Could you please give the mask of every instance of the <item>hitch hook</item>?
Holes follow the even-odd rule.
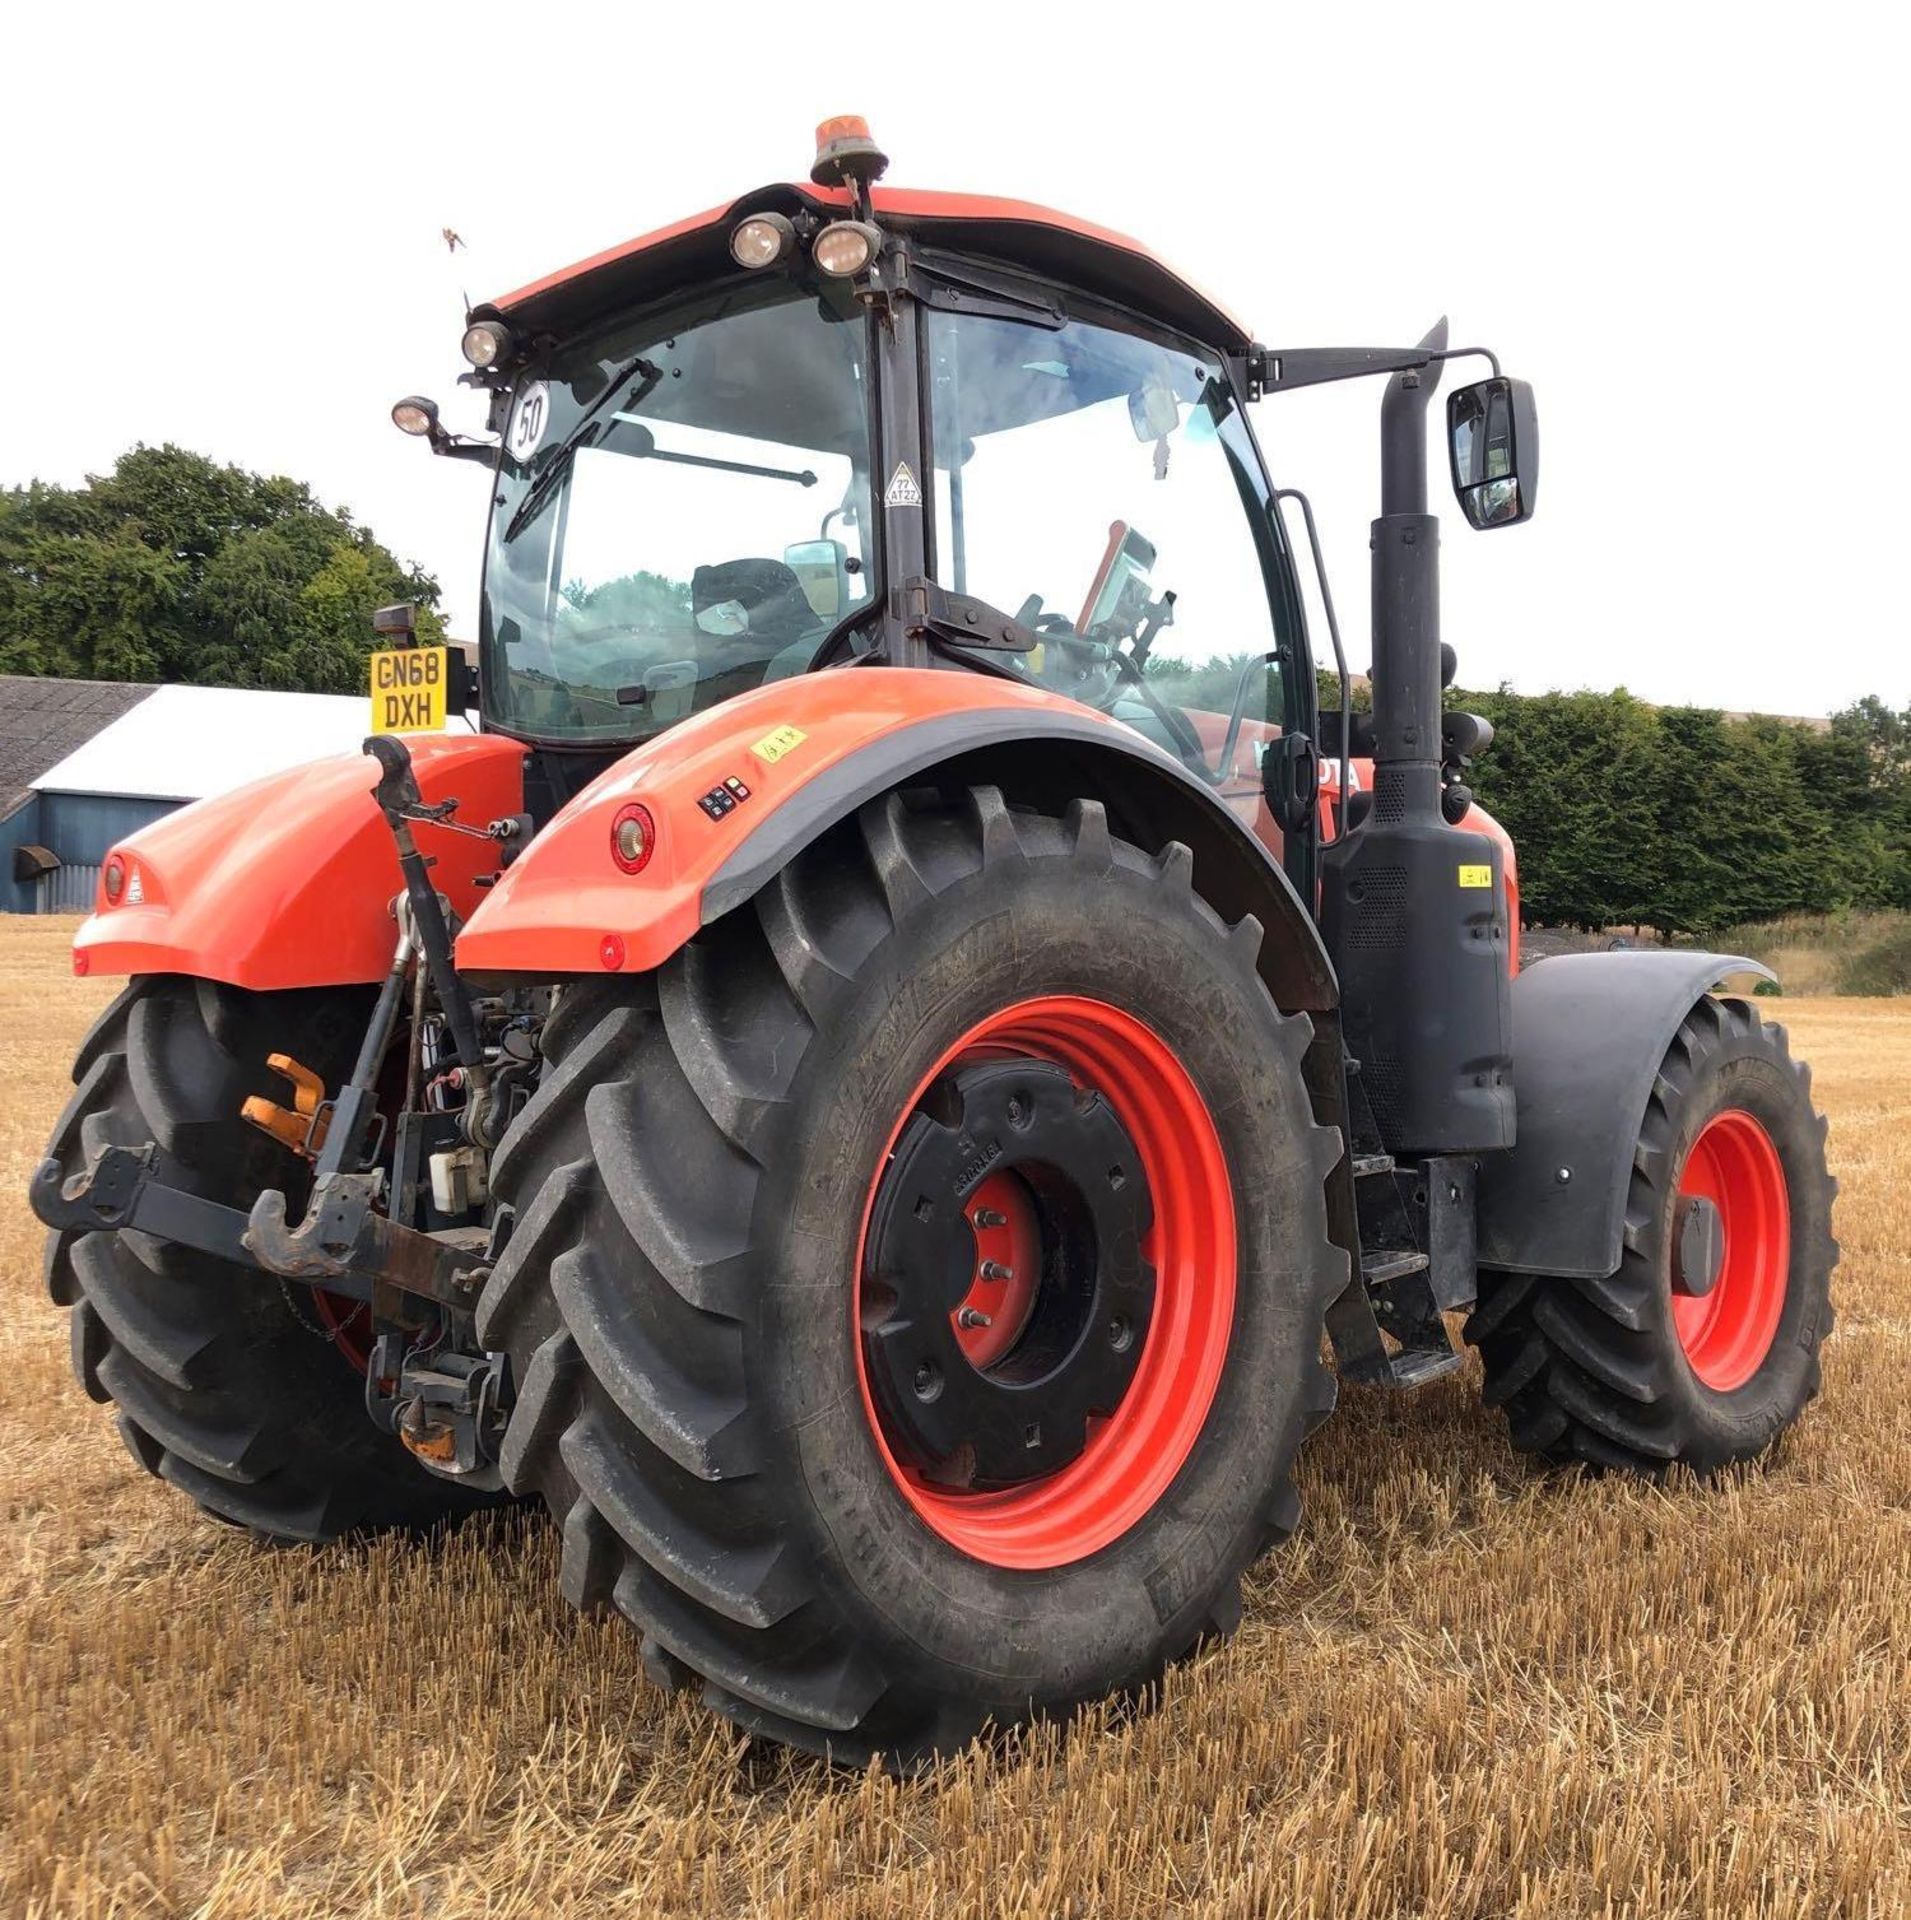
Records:
[[[307,1160],[314,1160],[323,1146],[331,1116],[323,1079],[288,1055],[275,1053],[268,1056],[267,1068],[290,1083],[294,1091],[291,1110],[261,1095],[248,1096],[241,1108],[241,1117]]]

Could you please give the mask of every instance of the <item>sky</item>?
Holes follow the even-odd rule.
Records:
[[[1411,343],[1438,314],[1536,386],[1544,456],[1536,517],[1524,527],[1472,534],[1442,488],[1444,627],[1470,686],[1629,688],[1647,700],[1820,714],[1868,693],[1911,705],[1911,638],[1902,555],[1911,514],[1911,398],[1896,368],[1911,160],[1899,92],[1911,45],[1907,16],[1886,6],[1285,7],[1176,11],[991,5],[869,9],[430,5],[108,7],[69,0],[15,11],[0,68],[9,187],[0,200],[0,483],[79,480],[137,442],[167,442],[302,479],[440,578],[454,633],[474,632],[487,477],[398,436],[387,410],[404,393],[437,394],[453,428],[481,428],[478,398],[456,387],[463,305],[773,179],[805,178],[819,118],[862,112],[891,157],[890,183],[1015,195],[1140,237],[1279,347]],[[1275,480],[1311,493],[1353,664],[1367,664],[1367,523],[1378,508],[1377,382],[1280,395],[1254,416]]]

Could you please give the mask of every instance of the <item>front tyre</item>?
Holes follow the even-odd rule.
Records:
[[[1185,848],[1151,859],[1111,837],[1099,806],[1078,802],[1066,820],[1012,812],[992,789],[954,804],[878,800],[649,978],[569,989],[546,1030],[546,1077],[494,1169],[513,1227],[480,1309],[481,1336],[510,1352],[521,1389],[502,1457],[509,1485],[540,1490],[564,1525],[564,1590],[580,1606],[613,1603],[640,1628],[654,1674],[701,1682],[710,1703],[747,1728],[843,1759],[911,1764],[998,1725],[1148,1683],[1203,1635],[1233,1624],[1241,1570],[1297,1517],[1290,1472],[1301,1438],[1333,1401],[1320,1333],[1347,1259],[1328,1239],[1322,1182],[1339,1137],[1314,1125],[1301,1071],[1309,1023],[1277,1012],[1257,975],[1258,924],[1226,929],[1192,889]]]
[[[1504,1406],[1515,1446],[1554,1460],[1578,1459],[1656,1477],[1677,1463],[1705,1475],[1759,1455],[1799,1417],[1820,1386],[1819,1349],[1833,1322],[1828,1283],[1838,1254],[1829,1223],[1836,1188],[1825,1161],[1826,1120],[1813,1109],[1808,1069],[1790,1057],[1785,1034],[1743,1000],[1706,997],[1689,1012],[1661,1065],[1634,1155],[1620,1269],[1599,1280],[1482,1273],[1480,1300],[1466,1331],[1483,1355],[1486,1400]]]

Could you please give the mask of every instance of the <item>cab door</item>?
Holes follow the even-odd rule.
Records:
[[[1114,715],[1207,779],[1285,867],[1304,900],[1313,898],[1316,827],[1312,806],[1294,809],[1295,831],[1284,833],[1265,797],[1264,769],[1313,735],[1314,686],[1291,560],[1238,391],[1224,357],[1084,305],[1058,321],[1036,322],[930,306],[925,331],[931,406],[931,567],[938,584],[1011,613],[1041,639],[1029,656],[998,656],[1016,673]]]

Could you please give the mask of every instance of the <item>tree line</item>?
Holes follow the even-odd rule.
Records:
[[[76,489],[41,483],[0,489],[0,673],[363,693],[374,608],[404,600],[418,602],[420,638],[441,639],[436,579],[401,562],[345,509],[324,507],[303,482],[247,472],[171,445],[136,448]]]
[[[1529,925],[1654,929],[1661,937],[1696,936],[1788,915],[1911,908],[1911,706],[1898,712],[1871,695],[1819,723],[1645,703],[1625,691],[1521,694],[1503,686],[1491,691],[1448,690],[1446,704],[1491,720],[1496,737],[1465,776],[1480,801],[1516,842],[1523,917]],[[1219,657],[1195,664],[1157,655],[1146,662],[1149,685],[1178,705],[1227,712],[1238,691],[1244,656]],[[1336,676],[1318,674],[1319,705],[1337,710],[1341,695]],[[1270,668],[1266,711],[1283,710],[1277,670]],[[1355,710],[1371,708],[1371,685],[1357,678],[1352,689]],[[1338,751],[1331,733],[1321,751]]]
[[[1832,716],[1828,727],[1766,716],[1731,717],[1715,709],[1652,706],[1623,691],[1524,695],[1503,688],[1490,692],[1450,692],[1447,704],[1486,716],[1497,735],[1467,775],[1481,803],[1506,826],[1517,847],[1523,916],[1531,925],[1650,928],[1669,939],[1797,913],[1832,913],[1858,908],[1911,908],[1911,715],[1870,696]]]

